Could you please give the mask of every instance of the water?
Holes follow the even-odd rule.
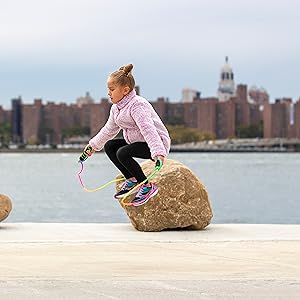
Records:
[[[168,157],[180,161],[186,165],[197,175],[207,188],[214,214],[213,223],[265,223],[300,224],[300,153],[285,154],[277,153],[172,153]],[[114,184],[101,191],[94,193],[86,193],[81,189],[76,175],[79,170],[79,165],[77,161],[79,154],[69,154],[59,153],[43,154],[13,153],[7,154],[3,152],[0,156],[1,164],[1,175],[0,193],[8,195],[12,199],[13,209],[6,222],[96,222],[100,223],[129,222],[127,215],[112,196],[115,191]],[[97,153],[85,163],[84,178],[87,187],[94,188],[115,177],[117,170],[110,162],[104,153]]]

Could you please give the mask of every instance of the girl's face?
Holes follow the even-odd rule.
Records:
[[[116,84],[111,78],[108,78],[107,84],[108,88],[108,95],[114,104],[120,101],[123,97],[129,93],[129,87],[127,86],[123,86],[125,87]]]

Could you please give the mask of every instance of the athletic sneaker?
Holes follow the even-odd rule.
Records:
[[[158,190],[158,189],[154,184],[150,183],[146,184],[144,184],[140,187],[138,192],[136,196],[131,202],[133,206],[139,206],[144,204],[151,198],[157,194]]]
[[[126,193],[127,193],[131,190],[137,185],[137,181],[136,180],[126,179],[122,186],[120,191],[113,196],[118,199],[122,198]],[[135,190],[138,191],[138,190],[139,189]]]

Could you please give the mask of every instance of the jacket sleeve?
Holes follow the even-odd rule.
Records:
[[[145,103],[136,103],[131,108],[131,115],[149,147],[150,148],[151,156],[154,159],[157,155],[166,156],[167,154],[165,148],[155,126],[152,117],[152,112],[151,108]]]
[[[113,114],[113,105],[110,110],[110,114],[108,119],[106,123],[102,128],[89,142],[89,143],[95,151],[100,151],[104,146],[107,141],[112,139],[119,133],[120,129],[120,127],[115,123]]]

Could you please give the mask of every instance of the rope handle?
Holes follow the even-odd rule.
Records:
[[[84,149],[82,153],[79,158],[79,162],[83,162],[94,153],[94,149],[88,144]]]

